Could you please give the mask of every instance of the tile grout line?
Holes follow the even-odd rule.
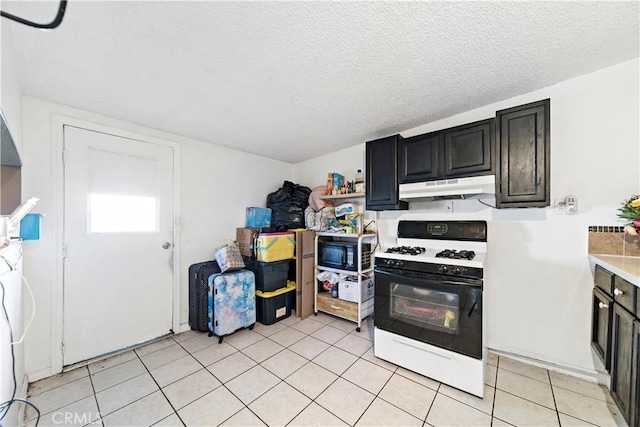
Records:
[[[215,388],[204,395],[199,397],[196,399],[183,406],[183,408],[195,402],[205,396],[213,392],[218,389],[218,388],[223,387],[243,405],[243,408],[240,409],[234,413],[229,417],[221,423],[218,425],[221,425],[240,412],[245,408],[255,415],[258,419],[266,425],[268,423],[266,423],[254,412],[249,408],[247,404],[246,404],[227,387],[225,383],[215,376],[212,372],[208,370],[206,366],[196,358],[194,357],[192,353],[185,349],[180,344],[180,343],[175,342],[179,345],[194,359],[198,363],[203,367],[203,369],[210,373],[220,384],[220,386]],[[235,347],[227,342],[227,345],[229,345],[234,348],[236,352],[225,357],[217,361],[212,363],[212,364],[216,363],[221,360],[223,360],[239,352],[243,354],[244,356],[248,357],[250,356],[245,355],[241,350],[236,347]],[[258,362],[257,364],[248,369],[234,377],[228,380],[227,382],[231,381],[236,378],[252,369],[256,366],[261,366]],[[174,408],[174,410],[175,414],[179,417],[180,421],[186,426],[186,424]],[[265,393],[272,389],[274,387],[272,387],[268,389]],[[258,399],[258,398],[262,396],[262,393],[261,395],[257,397],[254,401]],[[186,377],[186,376],[182,378],[181,379],[187,378]],[[222,344],[223,343],[218,343],[218,345]],[[255,360],[251,359],[251,360],[255,362]],[[265,369],[266,370],[267,369],[263,367],[263,369]],[[264,337],[265,339],[268,337]],[[259,342],[263,340],[258,341]],[[198,350],[199,351],[203,349]],[[254,343],[255,344],[258,342]]]
[[[491,411],[491,426],[493,426],[494,422],[494,416],[496,400],[497,390],[497,379],[500,363],[500,356],[496,355],[497,358],[495,368],[496,366],[496,371],[494,384],[493,391],[493,399]],[[485,385],[487,384],[483,384],[483,388]],[[487,365],[488,367],[488,362]],[[486,366],[485,369],[486,371]]]
[[[98,413],[100,418],[100,420],[102,427],[106,427],[104,425],[104,419],[101,412],[100,407],[100,405],[97,398],[97,395],[91,374],[89,370],[88,366],[86,366],[87,371],[89,374],[89,379],[93,392],[93,397],[95,401],[96,405],[98,409]]]
[[[186,425],[172,403],[168,398],[165,393],[163,389],[159,384],[140,356],[136,353],[140,361],[143,365],[149,375],[156,385],[163,396],[170,406],[173,411],[173,414],[175,414],[183,425],[183,426],[187,426]],[[170,414],[165,417],[161,418],[161,419],[154,422],[154,424],[172,415]],[[135,401],[138,401],[154,393],[155,391],[139,399]],[[176,344],[177,343],[174,338],[173,340]],[[187,354],[191,355],[188,351]],[[180,347],[184,349],[181,345]],[[186,375],[184,378],[189,375]]]
[[[547,370],[547,374],[549,381],[552,396],[554,404],[555,412],[558,423],[558,426],[561,426],[560,415],[558,410],[557,403],[555,398],[555,394],[553,388],[553,386],[551,380],[551,376],[549,370]]]

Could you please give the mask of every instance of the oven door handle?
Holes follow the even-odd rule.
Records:
[[[462,286],[472,287],[482,289],[482,285],[481,284],[467,283],[468,282],[452,281],[444,280],[439,282],[440,283],[449,285]]]
[[[482,283],[474,282],[459,281],[455,280],[449,280],[438,278],[431,277],[427,275],[413,274],[407,274],[403,271],[399,270],[391,270],[375,268],[375,274],[379,274],[389,276],[396,276],[430,280],[438,284],[452,285],[457,286],[464,286],[482,289],[483,287]]]

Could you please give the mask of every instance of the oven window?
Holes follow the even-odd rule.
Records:
[[[399,320],[397,321],[408,323],[422,328],[426,328],[450,334],[455,334],[458,327],[460,315],[460,300],[459,295],[455,293],[433,290],[392,282],[390,295],[391,301],[391,317]]]

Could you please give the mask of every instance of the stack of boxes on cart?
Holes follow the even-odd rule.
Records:
[[[236,238],[240,251],[243,256],[246,268],[255,274],[257,321],[265,325],[269,325],[290,316],[295,303],[296,289],[296,282],[288,280],[291,261],[294,257],[295,241],[295,232],[261,233],[261,229],[269,227],[271,222],[271,209],[254,207],[248,207],[246,211],[246,217],[245,228],[237,228]]]

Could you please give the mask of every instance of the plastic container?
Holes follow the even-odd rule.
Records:
[[[29,213],[24,216],[20,222],[20,238],[23,240],[39,240],[41,235],[42,221],[43,215],[39,213]]]
[[[269,227],[271,226],[272,212],[271,208],[251,207],[246,207],[246,216],[245,227],[250,228],[255,228],[259,229]]]
[[[293,258],[295,246],[295,234],[290,232],[284,232],[280,233],[262,233],[258,236],[256,244],[256,254],[257,261],[268,262],[278,261]]]
[[[271,292],[287,286],[287,281],[288,277],[290,260],[286,260],[271,262],[261,262],[247,258],[244,258],[246,269],[253,271],[255,275],[256,289],[263,292]]]
[[[364,193],[365,191],[365,186],[364,175],[361,170],[362,169],[358,169],[356,175],[355,174],[354,187],[354,191],[357,193]]]
[[[268,292],[256,291],[256,301],[257,321],[265,325],[270,325],[290,316],[295,299],[296,284],[293,282],[288,282],[286,287],[277,290],[272,292]]]

